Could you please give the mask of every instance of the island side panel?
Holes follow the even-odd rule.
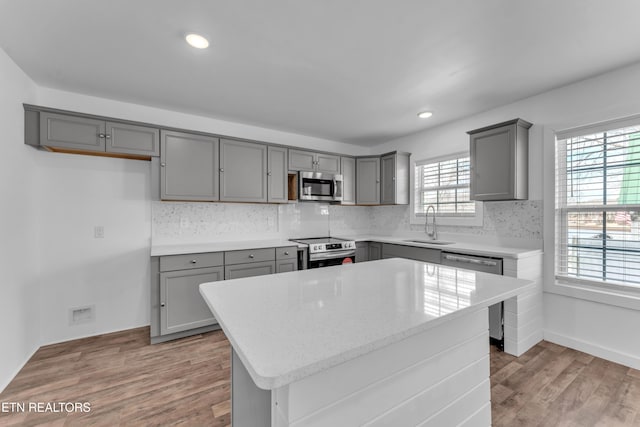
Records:
[[[482,425],[491,425],[490,403],[488,309],[484,308],[454,318],[432,328],[285,386],[273,390],[272,411],[274,427],[345,425],[416,425],[420,423],[427,425],[455,425],[469,421]]]
[[[268,427],[272,425],[271,420],[271,391],[257,388],[236,352],[232,348],[231,367],[231,377],[232,381],[231,396],[231,414],[233,427]]]
[[[504,275],[533,281],[535,285],[534,289],[505,301],[504,306],[504,352],[518,357],[543,339],[543,306],[542,273],[542,254],[524,258],[509,260],[505,259],[504,268]]]

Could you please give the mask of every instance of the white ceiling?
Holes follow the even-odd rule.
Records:
[[[502,105],[629,64],[640,61],[640,0],[631,0],[133,0],[0,0],[0,45],[35,82],[44,86],[197,114],[362,145],[374,145],[442,123]],[[211,47],[198,52],[184,43],[184,34],[193,31],[208,35]],[[433,110],[432,119],[420,120],[415,116],[421,110]]]

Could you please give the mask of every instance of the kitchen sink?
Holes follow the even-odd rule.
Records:
[[[416,243],[424,244],[443,245],[449,245],[455,243],[455,242],[448,241],[434,240],[404,240],[405,242]]]

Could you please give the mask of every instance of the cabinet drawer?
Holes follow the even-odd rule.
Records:
[[[229,265],[245,263],[249,263],[265,261],[275,261],[275,248],[264,248],[260,249],[242,250],[225,252],[225,265]]]
[[[290,246],[288,247],[281,247],[275,248],[276,254],[276,260],[290,259],[294,259],[297,258],[297,246]]]
[[[213,253],[205,253],[178,255],[164,256],[160,257],[160,271],[169,271],[218,266],[222,266],[224,262],[223,252],[215,252]]]
[[[276,263],[273,261],[264,261],[262,262],[249,263],[232,265],[225,265],[224,270],[224,279],[226,280],[274,274],[276,271]]]

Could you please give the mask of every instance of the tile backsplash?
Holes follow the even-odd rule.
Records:
[[[155,243],[178,241],[218,241],[305,237],[334,235],[377,234],[388,235],[423,231],[423,225],[410,224],[410,206],[379,206],[375,207],[327,205],[320,203],[300,203],[276,205],[260,204],[177,202],[152,202],[152,235]],[[484,202],[484,224],[480,226],[438,226],[439,232],[518,239],[542,240],[542,201],[532,201]]]

